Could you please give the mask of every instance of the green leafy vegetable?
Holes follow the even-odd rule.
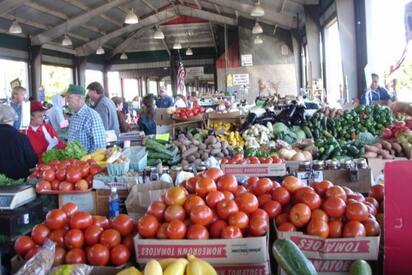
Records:
[[[9,185],[16,185],[24,183],[25,181],[24,179],[20,179],[16,180],[6,177],[4,174],[0,174],[0,186]]]
[[[62,150],[56,149],[52,149],[45,152],[42,156],[42,161],[46,164],[47,164],[54,160],[59,160],[59,161],[63,160],[74,159],[80,159],[87,154],[80,142],[76,141],[72,141],[67,144],[66,148]]]

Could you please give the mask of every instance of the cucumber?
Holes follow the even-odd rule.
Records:
[[[353,262],[350,267],[350,275],[372,275],[372,271],[370,266],[366,261],[362,260],[357,260]]]
[[[145,145],[148,150],[150,150],[150,149],[157,152],[165,154],[171,157],[173,157],[174,153],[166,148],[166,146],[156,141],[151,139],[147,139],[145,142]]]
[[[277,239],[274,243],[272,247],[272,251],[275,259],[281,268],[289,275],[313,275],[317,274],[314,266],[312,262],[308,259],[305,256],[297,246],[296,244],[289,240],[285,240]]]
[[[309,128],[310,127],[304,126],[302,128],[305,133],[306,137],[312,139],[313,137],[313,136]]]

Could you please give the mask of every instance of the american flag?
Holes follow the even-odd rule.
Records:
[[[178,93],[183,94],[185,94],[185,81],[186,73],[179,53],[178,59],[179,64],[177,72],[177,87]]]

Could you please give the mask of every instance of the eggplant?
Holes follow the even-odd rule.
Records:
[[[240,127],[238,130],[242,133],[246,130],[252,125],[256,122],[257,118],[257,115],[254,113],[249,113],[245,120],[245,121]]]

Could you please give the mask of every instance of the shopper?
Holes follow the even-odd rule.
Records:
[[[44,102],[45,100],[45,90],[43,86],[41,84],[41,87],[40,85],[37,93],[37,97],[40,102]]]
[[[41,162],[41,158],[44,152],[54,148],[63,149],[66,145],[58,138],[56,133],[52,126],[49,124],[44,123],[45,113],[46,109],[40,101],[31,101],[30,104],[31,114],[30,125],[28,129],[23,131],[28,137],[37,155],[39,162]]]
[[[142,111],[140,115],[138,123],[140,130],[145,131],[143,132],[147,135],[155,135],[156,133],[155,111],[154,108],[154,99],[153,95],[148,95],[143,98],[143,106]]]
[[[30,169],[35,167],[38,161],[37,156],[27,136],[17,131],[13,126],[18,117],[13,108],[7,105],[0,105],[0,142],[1,146],[0,155],[0,174],[13,179],[26,178],[30,173]]]
[[[10,105],[15,111],[18,117],[15,121],[13,126],[18,130],[21,128],[22,114],[22,105],[25,98],[26,93],[26,89],[20,86],[13,88],[12,92],[12,96],[11,100]]]
[[[385,104],[385,105],[389,105],[390,104],[392,99],[392,95],[383,87],[379,85],[379,77],[377,74],[373,73],[374,74],[371,74],[372,81],[370,87],[361,98],[361,104],[364,105],[373,105],[375,101],[376,102],[381,102]]]
[[[68,133],[68,142],[75,140],[80,142],[88,153],[96,151],[97,149],[106,147],[106,140],[105,129],[101,118],[97,112],[85,104],[85,90],[82,86],[70,84],[68,89],[66,98],[68,106],[74,114],[70,117]]]
[[[123,110],[124,110],[123,106],[124,104],[122,98],[118,97],[113,97],[112,100],[115,104],[117,111],[117,115],[119,120],[119,124],[120,132],[123,133],[128,132],[130,129],[129,125],[126,120],[126,115]]]
[[[113,129],[118,137],[120,133],[119,124],[115,103],[104,95],[104,88],[100,83],[96,82],[91,82],[87,87],[89,97],[93,105],[94,110],[99,114],[103,122],[104,128],[108,131]]]
[[[165,108],[172,107],[173,105],[173,99],[169,96],[166,93],[166,91],[163,86],[162,88],[160,88],[158,100],[157,98],[156,102],[156,106],[159,108]]]
[[[61,123],[65,120],[63,112],[64,99],[63,98],[60,94],[56,94],[52,97],[52,101],[53,105],[46,113],[46,115],[54,129],[58,132],[61,128]]]
[[[182,95],[176,95],[175,97],[175,101],[174,106],[177,108],[186,108],[187,106],[185,101],[184,100]]]

